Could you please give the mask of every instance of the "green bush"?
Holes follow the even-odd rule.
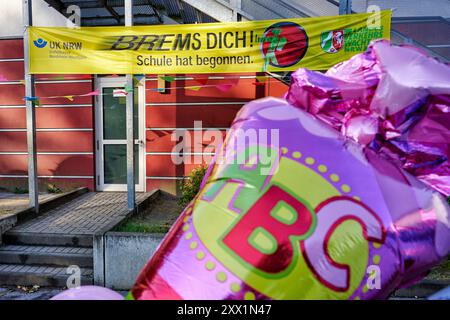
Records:
[[[207,166],[199,166],[191,171],[187,179],[184,180],[181,185],[181,196],[179,200],[178,199],[178,204],[184,207],[196,196],[199,191],[202,180],[205,175],[207,170]]]
[[[150,233],[165,233],[169,230],[171,225],[169,224],[165,224],[163,225],[140,222],[127,221],[121,225],[114,229],[114,231],[123,232],[129,232]]]
[[[28,189],[23,188],[19,187],[15,187],[13,192],[16,194],[26,194],[28,193]]]
[[[48,183],[47,188],[48,193],[62,193],[62,190],[59,188],[54,184],[49,184]]]

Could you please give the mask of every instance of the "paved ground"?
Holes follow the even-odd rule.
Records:
[[[32,233],[46,233],[87,235],[94,234],[113,221],[118,217],[127,213],[127,193],[123,192],[89,192],[64,205],[60,206],[37,218],[13,228],[14,231]],[[145,199],[149,195],[145,193],[136,193],[136,202],[139,203]]]
[[[3,215],[11,214],[18,211],[28,208],[29,201],[28,194],[17,194],[9,192],[4,191],[0,191],[0,217]],[[49,199],[59,196],[61,194],[39,194],[39,201],[43,201]]]
[[[47,300],[53,297],[59,293],[63,291],[63,289],[57,288],[39,288],[34,292],[27,292],[23,289],[12,287],[0,287],[0,301],[3,300]],[[423,298],[410,298],[392,297],[388,300],[423,300]],[[128,291],[118,291],[121,295],[125,297],[128,293]]]
[[[3,300],[47,300],[53,297],[64,290],[60,288],[38,288],[34,289],[30,288],[23,289],[15,287],[0,287],[0,301]],[[128,291],[118,291],[121,295],[125,297],[128,293]],[[26,291],[31,289],[31,293]]]
[[[22,289],[14,287],[0,287],[0,300],[47,300],[51,298],[62,291],[64,289],[46,288],[42,288],[34,289],[37,291],[32,292],[28,292]]]

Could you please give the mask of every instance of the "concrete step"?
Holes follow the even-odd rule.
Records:
[[[11,230],[2,235],[3,243],[7,244],[24,245],[32,245],[55,246],[66,246],[85,247],[92,248],[93,244],[93,239],[92,235],[79,235],[59,234],[51,233],[47,234],[45,233],[25,232]]]
[[[15,286],[19,285],[24,286],[30,286],[37,285],[43,287],[63,287],[67,286],[67,281],[72,274],[67,273],[67,268],[63,267],[37,266],[33,266],[18,264],[0,264],[0,285],[8,285]],[[80,268],[80,285],[89,285],[93,284],[93,271],[89,268]]]
[[[73,247],[53,246],[38,246],[16,245],[5,245],[0,247],[0,263],[5,264],[14,264],[37,265],[58,266],[67,267],[71,265],[76,265],[80,267],[93,267],[93,252],[92,248]]]

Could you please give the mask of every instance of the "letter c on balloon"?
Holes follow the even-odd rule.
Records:
[[[310,237],[301,243],[302,251],[309,267],[321,283],[335,291],[344,292],[348,290],[350,286],[350,277],[351,271],[349,265],[339,263],[333,260],[329,254],[328,249],[328,241],[337,227],[347,220],[353,220],[358,222],[363,228],[363,235],[366,240],[380,243],[384,243],[385,233],[385,229],[380,219],[372,210],[362,203],[351,198],[343,196],[337,196],[329,199],[323,202],[316,208],[317,218],[317,224],[316,229]]]

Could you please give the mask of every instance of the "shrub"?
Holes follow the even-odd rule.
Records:
[[[55,185],[53,184],[49,184],[48,183],[47,188],[48,193],[62,193],[62,190]]]
[[[128,232],[149,233],[167,233],[170,228],[171,224],[162,224],[164,225],[146,223],[142,223],[130,221],[128,221],[114,229],[114,231],[123,232]]]
[[[16,194],[26,194],[28,193],[28,189],[19,187],[15,187],[13,192]]]
[[[207,170],[207,166],[199,166],[191,171],[187,179],[184,180],[181,185],[181,196],[179,200],[178,199],[178,204],[184,207],[196,196],[199,191],[202,180],[205,175]]]

